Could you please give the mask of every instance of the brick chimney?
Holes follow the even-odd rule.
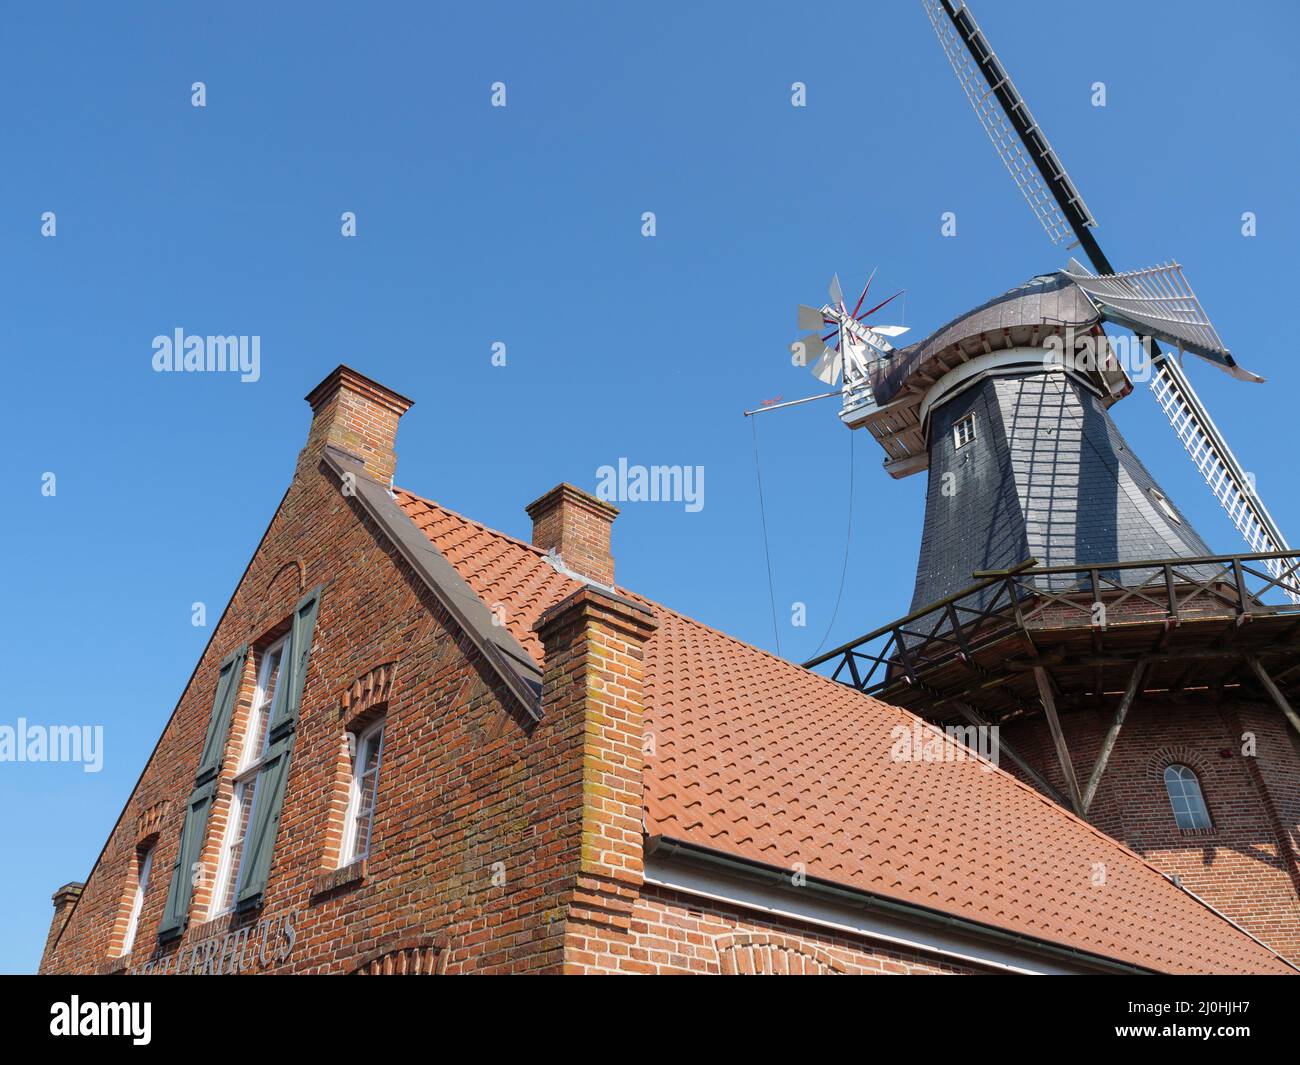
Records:
[[[50,960],[52,949],[62,930],[74,905],[82,893],[85,884],[79,882],[70,882],[58,888],[52,897],[54,912],[40,966],[42,971]]]
[[[299,471],[316,466],[325,446],[334,446],[358,456],[364,461],[367,473],[375,480],[386,485],[391,485],[396,463],[395,442],[398,420],[414,402],[344,365],[340,365],[305,397],[314,412],[307,443],[300,456]]]
[[[561,483],[525,508],[533,523],[532,543],[539,548],[557,553],[568,568],[600,584],[611,587],[614,583],[614,562],[611,550],[612,525],[619,512],[617,508],[567,483]]]

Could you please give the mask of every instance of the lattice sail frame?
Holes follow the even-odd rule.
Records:
[[[1053,243],[1062,244],[1073,242],[1074,232],[1034,163],[1027,154],[1018,134],[1010,125],[1000,102],[994,95],[995,89],[1003,88],[1012,99],[1015,108],[1042,142],[1044,162],[1054,170],[1087,225],[1095,228],[1096,222],[1000,61],[989,46],[986,53],[1003,76],[990,88],[937,0],[923,0],[923,5],[942,48],[972,107],[1012,178]]]
[[[1089,295],[1105,318],[1140,333],[1144,332],[1205,358],[1239,379],[1258,382],[1263,379],[1238,367],[1185,277],[1179,263],[1172,261],[1145,269],[1115,274],[1094,274],[1072,258],[1064,273]]]
[[[1172,359],[1163,359],[1154,365],[1150,388],[1178,437],[1214,495],[1254,553],[1288,551],[1285,539],[1255,490],[1253,479],[1244,472],[1202,407],[1198,415],[1199,402],[1181,370]],[[1263,563],[1275,578],[1294,580],[1294,572],[1290,572],[1284,559],[1268,559]],[[1300,596],[1290,585],[1279,585],[1291,601],[1300,604]]]

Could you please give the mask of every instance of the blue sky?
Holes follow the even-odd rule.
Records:
[[[834,270],[851,290],[877,265],[879,290],[909,289],[896,315],[918,335],[1066,258],[1039,230],[971,114],[917,1],[880,3],[361,5],[29,5],[0,13],[0,91],[7,102],[0,188],[0,342],[7,381],[3,427],[4,686],[0,721],[103,725],[105,767],[0,764],[0,972],[33,970],[49,923],[53,888],[86,876],[211,632],[191,625],[191,603],[203,601],[215,623],[286,486],[309,424],[305,393],[341,360],[417,400],[399,433],[398,483],[518,536],[530,531],[522,506],[562,479],[594,488],[597,467],[618,462],[703,465],[706,505],[627,504],[614,529],[619,582],[766,648],[774,645],[747,406],[822,390],[788,362],[796,302],[820,302]],[[1188,371],[1284,530],[1300,530],[1288,410],[1300,378],[1277,314],[1295,303],[1298,9],[1291,2],[1154,5],[1098,0],[1085,13],[1025,0],[981,0],[974,11],[1100,221],[1099,241],[1121,269],[1178,258],[1231,348],[1267,385],[1238,384],[1201,363]],[[758,427],[783,654],[800,661],[816,650],[834,605],[845,541],[850,436],[827,401],[763,416]],[[907,612],[923,511],[924,479],[890,480],[873,442],[856,444],[854,526],[848,578],[831,645]],[[1217,550],[1241,546],[1142,387],[1113,413],[1148,466]],[[261,380],[153,373],[151,338],[174,331],[261,336]],[[341,212],[357,212],[358,237],[340,236]],[[792,602],[807,603],[807,628],[789,626]],[[807,83],[807,107],[790,106],[792,82]],[[207,108],[191,107],[192,82],[206,82]],[[506,83],[508,107],[489,106],[494,81]],[[1241,236],[1242,212],[1257,213],[1258,236]],[[939,235],[943,211],[958,217],[956,238]],[[57,237],[41,237],[44,211],[57,213]],[[1091,106],[1093,82],[1106,83],[1107,107]],[[656,213],[657,235],[640,235],[644,211]],[[57,496],[41,495],[43,473],[57,474]],[[506,343],[507,366],[491,366],[496,341]]]

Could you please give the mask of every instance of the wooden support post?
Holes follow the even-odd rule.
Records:
[[[1003,740],[999,734],[998,749],[1022,769],[1034,784],[1060,805],[1064,807],[1070,805],[1066,797],[1040,774],[1013,748]],[[963,703],[953,703],[972,725],[983,728],[994,728],[973,708]]]
[[[1296,730],[1300,733],[1300,717],[1285,696],[1265,670],[1257,657],[1253,655],[1246,655],[1246,661],[1262,685]]]
[[[1083,816],[1081,800],[1077,780],[1058,716],[1050,679],[1045,669],[1040,666],[1034,666],[1034,672],[1037,685],[1059,761],[1064,775],[1071,804],[1078,815]]]
[[[1086,817],[1130,707],[1139,689],[1147,667],[1146,660],[1139,660],[1133,670],[1128,684],[1103,743],[1085,790],[1082,800],[1082,812]]]

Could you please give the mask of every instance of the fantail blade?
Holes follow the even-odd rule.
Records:
[[[820,330],[824,325],[824,316],[820,309],[800,304],[798,308],[798,327],[803,330]]]
[[[824,348],[820,357],[810,368],[811,373],[820,381],[833,387],[838,383],[842,367],[842,359],[840,353],[829,348]]]
[[[824,351],[828,350],[819,335],[815,333],[811,333],[796,340],[790,346],[793,365],[811,367],[822,357]]]
[[[842,308],[844,303],[843,294],[838,276],[838,274],[834,274],[829,286],[829,292],[832,305]]]

